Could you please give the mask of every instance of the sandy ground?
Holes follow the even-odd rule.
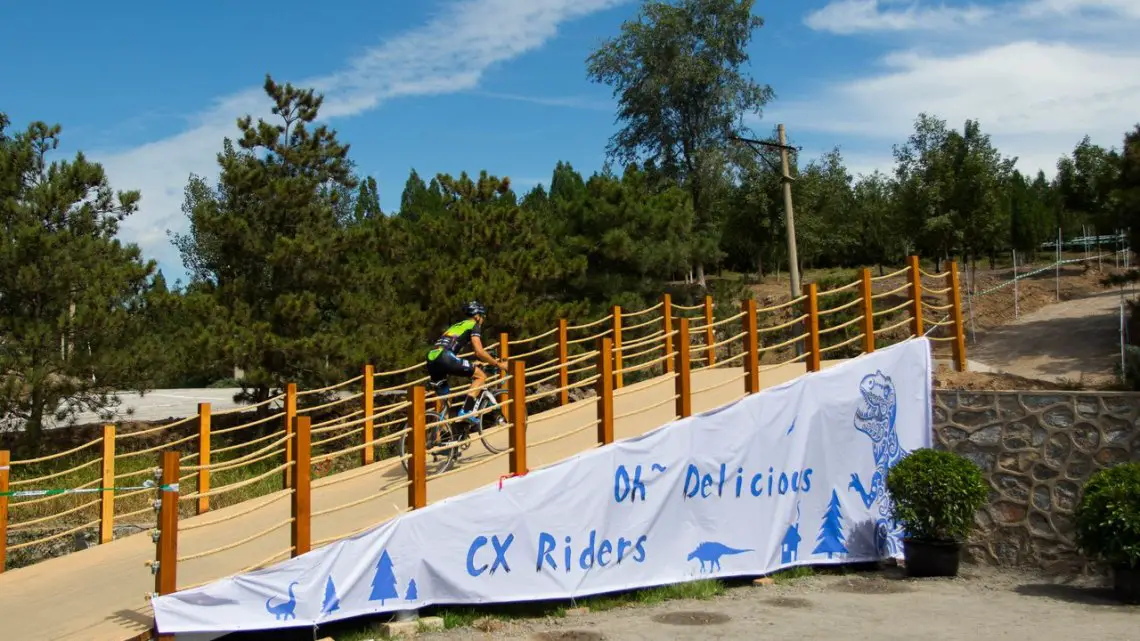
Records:
[[[964,565],[958,579],[904,579],[901,568],[864,574],[814,576],[765,587],[736,587],[716,599],[672,601],[650,607],[632,605],[609,611],[541,620],[508,622],[482,630],[463,628],[419,637],[431,641],[470,641],[488,639],[519,639],[577,641],[619,640],[766,639],[881,641],[1009,639],[1043,641],[1104,640],[1123,641],[1140,639],[1140,606],[1124,606],[1112,601],[1109,590],[1054,583],[1042,576]]]
[[[1024,377],[1060,382],[1084,380],[1093,385],[1112,379],[1119,360],[1119,292],[1110,290],[1085,297],[1044,306],[1013,321],[979,334],[977,343],[969,347],[969,359],[997,371]]]

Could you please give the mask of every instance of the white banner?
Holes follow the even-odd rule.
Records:
[[[444,604],[474,604],[577,597],[711,577],[754,576],[801,564],[835,564],[901,557],[901,533],[888,519],[885,473],[907,451],[931,446],[931,358],[927,339],[914,339],[748,397],[728,406],[669,424],[641,436],[596,449],[499,485],[492,485],[415,510],[359,535],[266,568],[152,600],[160,633],[224,632],[317,625],[344,618]]]

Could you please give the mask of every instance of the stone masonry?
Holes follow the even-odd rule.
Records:
[[[1033,566],[1052,573],[1084,572],[1092,569],[1075,547],[1073,517],[1083,484],[1096,469],[1127,461],[1140,461],[1140,393],[1046,391],[1042,392],[987,392],[936,390],[933,410],[935,446],[961,454],[981,466],[991,487],[990,500],[976,515],[977,526],[967,545],[967,556],[977,562],[1011,566]]]

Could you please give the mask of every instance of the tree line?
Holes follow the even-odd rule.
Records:
[[[365,361],[386,369],[421,362],[430,342],[472,297],[488,304],[493,328],[519,337],[547,330],[561,317],[583,319],[604,314],[610,305],[641,309],[668,290],[684,302],[710,291],[726,299],[745,295],[742,281],[709,277],[725,269],[758,278],[787,267],[780,162],[774,149],[758,153],[737,141],[747,114],[759,114],[775,93],[744,74],[747,44],[764,21],[752,13],[752,0],[650,0],[585,62],[587,78],[613,88],[619,128],[610,140],[606,167],[587,176],[564,161],[554,166],[549,184],[518,193],[507,178],[486,171],[425,177],[411,170],[396,211],[381,211],[378,181],[357,171],[348,144],[320,119],[322,95],[266,76],[263,88],[275,114],[269,119],[238,118],[234,136],[219,141],[217,180],[189,175],[184,194],[185,232],[172,235],[189,279],[172,285],[138,247],[118,239],[119,222],[136,212],[145,193],[113,190],[101,166],[79,153],[71,160],[50,160],[62,130],[38,121],[17,132],[0,113],[0,408],[5,421],[22,423],[33,447],[46,424],[109,406],[116,391],[235,384],[251,402],[267,399],[288,382],[311,388],[356,375]],[[1140,213],[1140,125],[1126,135],[1122,149],[1104,149],[1085,139],[1058,161],[1056,177],[1022,174],[973,120],[956,129],[931,114],[919,114],[910,137],[894,148],[894,170],[852,177],[838,148],[808,162],[793,153],[791,174],[801,268],[895,265],[907,255],[975,260],[1014,248],[1031,254],[1060,227],[1068,237],[1087,225],[1102,233],[1129,228]]]

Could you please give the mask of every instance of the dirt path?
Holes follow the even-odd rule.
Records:
[[[978,333],[978,342],[969,347],[969,360],[992,370],[1024,377],[1059,382],[1083,380],[1090,384],[1112,379],[1119,360],[1119,292],[1111,290],[1046,306],[1021,316],[1018,320]]]
[[[851,641],[974,641],[978,639],[1033,639],[1037,641],[1140,640],[1140,606],[1121,606],[1111,599],[1107,590],[1053,584],[1042,577],[963,565],[962,576],[952,580],[934,579],[914,580],[903,578],[901,570],[846,576],[815,576],[767,587],[737,587],[710,601],[673,601],[651,607],[628,606],[605,612],[548,619],[504,623],[501,628],[485,631],[466,628],[423,636],[424,641],[473,641],[477,639],[510,639],[580,641],[644,641],[703,639],[795,639],[799,641],[843,639]]]

